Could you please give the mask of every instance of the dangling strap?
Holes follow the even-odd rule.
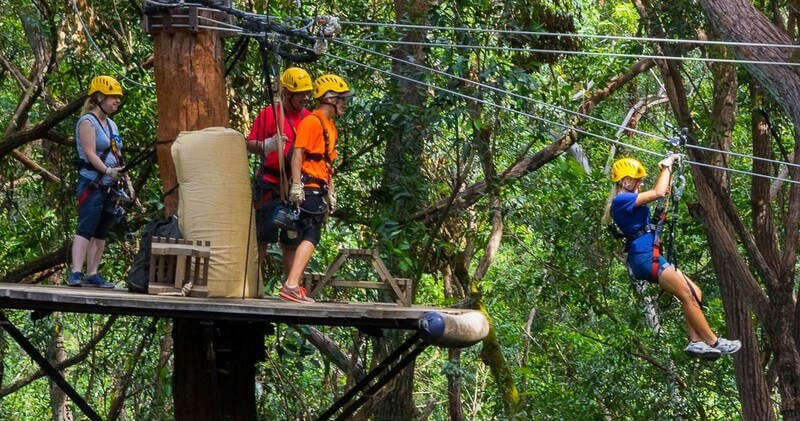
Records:
[[[279,193],[282,200],[288,200],[288,188],[286,179],[285,157],[284,152],[285,144],[283,140],[283,130],[285,122],[285,116],[282,98],[283,87],[281,82],[279,73],[281,65],[280,57],[277,53],[278,45],[276,44],[276,51],[273,56],[276,62],[275,70],[275,81],[277,88],[277,97],[274,103],[273,111],[277,105],[276,126],[276,131],[277,137],[276,147],[278,155],[279,179]]]

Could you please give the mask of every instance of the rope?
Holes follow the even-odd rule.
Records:
[[[228,57],[226,57],[224,63],[228,63],[230,60],[230,64],[228,64],[224,74],[225,77],[228,77],[231,72],[236,65],[241,59],[247,51],[250,38],[240,36]]]
[[[276,53],[274,54],[275,64],[274,68],[275,76],[275,82],[277,90],[277,98],[273,103],[273,115],[276,126],[276,132],[278,139],[276,143],[277,149],[279,172],[279,192],[281,199],[285,201],[288,197],[288,187],[286,181],[285,156],[284,151],[285,145],[283,139],[283,130],[285,122],[285,117],[283,101],[283,87],[280,78],[281,61],[280,57],[277,53],[278,48],[276,45]]]
[[[361,24],[365,26],[392,26],[402,28],[430,29],[477,32],[503,33],[542,36],[550,36],[615,40],[632,40],[653,42],[706,44],[710,45],[749,46],[776,48],[800,48],[800,46],[779,44],[741,43],[716,41],[650,38],[540,32],[430,26],[340,21],[339,24],[352,25]],[[466,95],[398,75],[330,54],[329,56],[379,71],[436,89],[532,118],[544,123],[564,128],[654,155],[660,155],[655,152],[640,148],[583,130],[568,126]],[[268,27],[268,16],[245,12],[218,2],[206,0],[198,3],[147,1],[163,7],[210,6],[203,10],[220,10],[241,18],[249,22]],[[439,72],[444,75],[462,80],[492,89],[496,91],[542,104],[558,110],[620,128],[618,124],[517,95],[500,89],[445,73]],[[796,164],[704,147],[697,145],[687,145],[688,147],[756,160],[761,160],[779,165],[800,166]],[[687,160],[688,163],[726,171],[792,183],[797,181],[702,163]],[[459,45],[428,43],[413,43],[405,41],[367,40],[351,39],[358,41],[453,47],[459,47]],[[281,25],[272,28],[281,30],[276,32],[298,36],[308,39],[316,39],[296,29],[289,28]],[[800,63],[789,63],[731,60],[722,60],[697,58],[702,61],[719,61],[740,63],[800,65]],[[512,49],[510,48],[460,45],[460,47],[561,53],[553,50]],[[263,34],[245,33],[244,28],[204,17],[202,18],[242,31],[241,36],[253,36],[264,38]],[[84,31],[101,57],[105,57],[92,39],[81,19]],[[664,140],[658,136],[635,129],[628,129],[632,132]],[[664,59],[669,57],[653,56],[621,55],[625,56]],[[611,55],[611,53],[584,52],[588,55]],[[309,48],[288,43],[308,52],[312,52]],[[80,19],[80,13],[74,0],[73,6]],[[339,41],[334,41],[353,48],[361,48]],[[128,81],[138,85],[153,88],[147,85],[143,85],[124,77]],[[676,59],[694,59],[696,58],[679,57]],[[416,64],[393,58],[412,65]],[[564,53],[575,54],[571,51]]]
[[[679,208],[679,204],[686,185],[686,179],[683,175],[683,163],[681,162],[677,165],[677,170],[673,177],[673,185],[671,189],[671,194],[673,198],[671,207],[669,211],[670,218],[668,223],[669,227],[665,250],[665,258],[677,268],[678,266],[678,258],[674,240],[675,236],[675,229],[677,225]]]

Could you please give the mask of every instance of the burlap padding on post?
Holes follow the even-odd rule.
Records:
[[[245,138],[242,134],[231,129],[214,127],[196,131],[181,132],[171,147],[179,188],[179,201],[178,212],[180,228],[185,239],[211,241],[211,252],[208,282],[209,297],[256,297],[258,293],[257,284],[257,242],[251,209],[251,191]]]

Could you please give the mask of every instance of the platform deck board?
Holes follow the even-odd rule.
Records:
[[[312,304],[296,304],[283,301],[276,297],[238,299],[240,298],[204,298],[161,296],[131,293],[121,289],[108,290],[59,286],[11,284],[0,284],[0,308],[29,310],[164,317],[252,321],[262,322],[403,329],[416,330],[420,319],[426,311],[437,311],[450,314],[462,314],[474,310],[449,309],[421,306],[402,307],[392,303],[334,302],[319,302]]]

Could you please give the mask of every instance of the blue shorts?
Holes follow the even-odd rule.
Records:
[[[636,278],[649,281],[653,283],[657,283],[657,280],[652,280],[653,254],[651,250],[650,252],[638,253],[631,253],[628,255],[627,262],[630,269]],[[659,259],[658,276],[660,277],[663,271],[672,265],[661,255]]]
[[[100,188],[94,185],[93,181],[79,175],[76,194],[79,201],[78,208],[78,223],[76,231],[76,235],[80,236],[87,239],[95,238],[100,239],[105,239],[113,224],[114,215],[106,210],[107,206],[106,201],[108,194],[107,187],[100,186]],[[86,193],[86,197],[81,202],[80,199]]]

